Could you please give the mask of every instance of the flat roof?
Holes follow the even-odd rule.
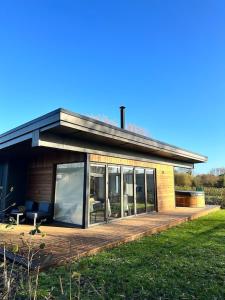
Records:
[[[90,140],[119,146],[120,147],[139,151],[160,156],[192,163],[198,163],[207,161],[207,157],[198,153],[183,149],[179,147],[148,137],[117,127],[95,119],[72,112],[62,108],[60,108],[33,120],[6,132],[0,135],[0,150],[5,149],[10,146],[33,138],[35,132],[39,132],[40,134],[50,133],[70,136],[73,138],[85,138]]]

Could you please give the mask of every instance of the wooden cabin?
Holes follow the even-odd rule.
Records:
[[[124,129],[124,120],[122,111],[121,128],[107,124],[103,122],[62,109],[58,109],[0,135],[0,184],[2,192],[6,195],[12,186],[14,191],[7,197],[3,197],[0,203],[0,209],[4,209],[14,202],[18,206],[23,206],[26,200],[31,200],[37,202],[48,202],[53,204],[52,221],[58,223],[70,226],[78,226],[85,228],[93,225],[111,221],[121,218],[131,217],[138,214],[155,213],[175,209],[174,167],[193,168],[194,164],[205,162],[207,157],[128,131]]]

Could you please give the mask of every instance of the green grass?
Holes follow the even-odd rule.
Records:
[[[95,256],[82,259],[78,262],[71,265],[71,272],[79,272],[81,275],[81,284],[76,287],[72,284],[77,293],[80,288],[80,299],[201,299],[225,299],[225,211],[220,211],[191,222],[175,227],[159,234],[143,238],[137,241],[122,245],[109,251],[105,251]],[[68,294],[70,277],[69,267],[61,267],[52,269],[40,275],[39,290],[39,295],[43,295],[50,291],[54,295],[54,299],[70,299]],[[60,296],[59,275],[63,280],[65,298]],[[72,283],[76,281],[78,273],[73,273]]]

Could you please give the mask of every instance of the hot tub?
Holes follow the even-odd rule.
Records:
[[[203,191],[192,191],[178,190],[175,192],[176,200],[176,206],[179,207],[187,207],[198,208],[205,207],[205,195]]]

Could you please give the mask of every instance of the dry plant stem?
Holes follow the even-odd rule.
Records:
[[[0,295],[0,300],[10,300],[17,299],[17,293],[25,292],[26,296],[26,299],[37,300],[38,294],[38,289],[40,270],[40,265],[35,270],[35,272],[31,272],[32,270],[32,265],[35,258],[43,247],[43,243],[39,245],[40,249],[36,249],[36,240],[34,240],[34,236],[36,232],[28,237],[30,238],[24,238],[24,233],[20,233],[20,238],[23,244],[27,249],[27,263],[26,274],[27,275],[23,276],[23,272],[18,278],[19,273],[19,269],[15,268],[15,256],[13,262],[8,265],[7,258],[7,252],[6,243],[3,244],[3,257],[2,270],[3,270],[2,274],[3,292],[0,291],[1,297]],[[12,245],[15,246],[15,251],[13,250],[14,253],[16,253],[18,248],[12,241]],[[45,299],[52,299],[52,295],[50,295]],[[40,229],[38,233],[41,233]],[[17,285],[17,279],[19,280]]]
[[[37,299],[37,295],[38,283],[39,278],[40,266],[38,266],[36,277],[35,285],[34,296],[33,300],[36,300]]]
[[[34,252],[32,253],[33,242],[32,238],[34,237],[32,236],[30,236],[29,240],[26,242],[24,243],[26,244],[28,248],[27,261],[27,265],[28,281],[28,285],[29,299],[32,300],[33,293],[32,292],[32,282],[31,267],[34,257],[39,251]],[[37,275],[36,280],[38,280],[39,276],[39,268],[38,266]],[[35,286],[34,294],[38,293],[37,292],[36,283]]]
[[[11,268],[8,280],[8,295],[10,296],[11,292],[11,288],[14,278],[13,280],[12,274],[14,269],[15,263],[15,258],[14,258]]]
[[[10,299],[11,292],[12,292],[11,288],[11,284],[13,283],[12,273],[14,268],[15,260],[13,261],[9,274],[8,273],[7,266],[6,253],[6,249],[4,244],[4,253],[3,264],[4,284],[5,293],[3,297],[3,299]]]
[[[7,269],[6,254],[6,249],[4,244],[4,259],[3,257],[4,261],[4,287],[8,286],[7,285]]]
[[[72,300],[72,270],[71,259],[70,261],[70,265],[69,263],[70,269],[69,268],[70,271],[70,300]],[[70,243],[70,256],[72,252],[71,242]]]
[[[61,276],[59,276],[60,286],[62,296],[63,294],[64,296],[64,292],[62,280]]]
[[[89,282],[90,285],[97,295],[98,294],[101,298],[102,296],[97,290],[91,282],[89,278],[87,278]]]
[[[79,300],[80,298],[80,281],[81,277],[79,274],[78,281],[78,290],[77,299]]]
[[[31,251],[30,244],[29,242],[28,248],[27,263],[28,279],[28,286],[29,296],[30,300],[32,299],[32,295],[31,292],[32,294],[31,283],[30,268],[30,255]]]
[[[70,265],[70,288],[69,293],[70,291],[70,297],[69,295],[70,298],[68,299],[72,300],[72,275],[71,262]]]

